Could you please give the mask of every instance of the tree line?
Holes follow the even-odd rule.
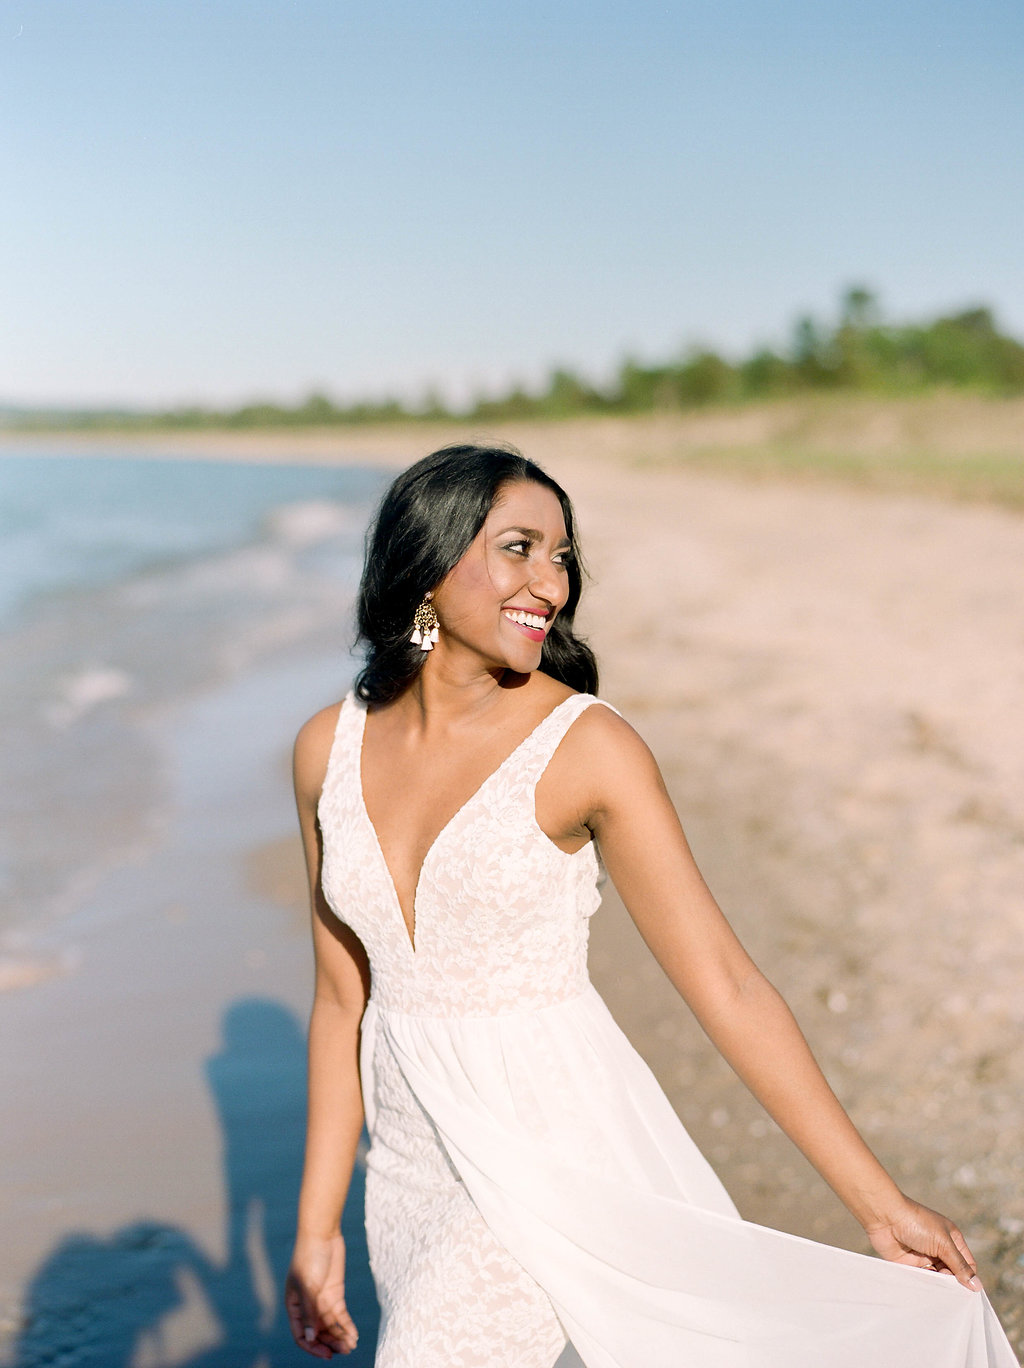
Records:
[[[150,413],[67,412],[45,416],[73,426],[270,427],[340,425],[419,420],[497,421],[531,418],[559,418],[587,414],[638,414],[790,396],[808,392],[857,391],[896,395],[943,387],[965,388],[994,395],[1024,394],[1024,344],[1000,331],[990,308],[979,306],[921,323],[897,324],[884,322],[875,294],[860,285],[844,291],[836,320],[829,324],[805,315],[796,321],[787,346],[759,348],[743,359],[731,360],[712,349],[697,347],[674,359],[651,365],[627,356],[609,383],[597,384],[565,366],[552,369],[544,383],[532,390],[516,384],[499,396],[480,396],[462,408],[451,408],[434,392],[418,403],[392,398],[343,404],[317,391],[295,406],[259,401],[228,410],[195,406]],[[44,416],[23,411],[17,426],[30,425]]]

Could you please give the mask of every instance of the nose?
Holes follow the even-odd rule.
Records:
[[[534,571],[529,583],[530,592],[537,598],[554,607],[560,607],[567,597],[568,587],[566,583],[564,572],[560,570],[545,557],[534,563]]]

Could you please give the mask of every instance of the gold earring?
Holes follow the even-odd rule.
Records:
[[[439,639],[438,624],[439,620],[431,602],[432,591],[428,591],[416,609],[414,615],[414,623],[409,642],[420,646],[421,651],[430,651]]]

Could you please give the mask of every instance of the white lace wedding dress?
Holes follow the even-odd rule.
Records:
[[[587,977],[588,920],[599,904],[594,846],[566,855],[539,830],[533,809],[536,783],[570,725],[596,698],[576,694],[559,705],[486,780],[441,831],[423,862],[414,902],[414,946],[363,799],[360,770],[365,707],[349,694],[341,710],[320,804],[324,892],[333,911],[362,939],[371,963],[372,991],[363,1022],[361,1069],[368,1128],[366,1217],[371,1263],[383,1311],[376,1368],[624,1368],[1012,1368],[1017,1362],[987,1300],[949,1278],[825,1246],[744,1222],[642,1061],[613,1021]]]

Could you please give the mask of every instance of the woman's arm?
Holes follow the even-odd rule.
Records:
[[[646,942],[717,1048],[777,1123],[797,1145],[865,1229],[877,1251],[886,1258],[920,1266],[945,1268],[969,1286],[977,1270],[963,1236],[946,1218],[906,1198],[868,1148],[827,1083],[786,1003],[749,957],[717,905],[698,870],[652,754],[630,726],[606,709],[592,709],[586,718],[584,781],[588,788],[583,819],[598,840],[608,872]]]
[[[344,1248],[339,1225],[351,1177],[363,1119],[358,1062],[359,1028],[369,989],[369,972],[362,946],[352,932],[335,918],[325,902],[321,886],[322,850],[316,810],[325,775],[338,709],[333,707],[311,719],[298,734],[294,757],[295,792],[310,884],[315,962],[315,989],[308,1044],[308,1108],[305,1164],[300,1194],[297,1237],[286,1287],[286,1304],[293,1335],[299,1345],[315,1356],[329,1358],[333,1351],[347,1353],[356,1346],[357,1333],[344,1299]]]

